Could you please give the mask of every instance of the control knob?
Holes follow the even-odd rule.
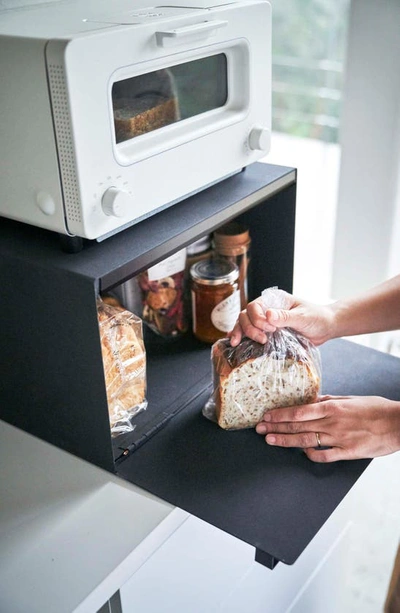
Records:
[[[261,126],[254,126],[250,132],[248,139],[248,143],[251,150],[268,151],[270,147],[270,130]]]
[[[131,195],[126,192],[116,187],[110,187],[104,192],[102,199],[102,208],[104,213],[109,216],[120,217],[124,217],[128,215],[133,203],[133,199]]]

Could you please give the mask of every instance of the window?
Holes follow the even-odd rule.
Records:
[[[303,298],[318,302],[330,300],[340,160],[340,119],[350,6],[350,0],[270,0],[272,4],[272,33],[273,37],[272,70],[272,139],[271,152],[263,161],[294,167],[298,170],[294,285],[294,292]]]
[[[338,142],[345,53],[346,49],[348,16],[350,0],[272,0],[273,30],[272,102],[273,114],[272,118],[274,130],[302,137],[314,138],[328,142]]]

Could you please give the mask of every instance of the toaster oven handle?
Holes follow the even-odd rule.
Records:
[[[217,30],[227,25],[228,21],[213,20],[215,21],[206,21],[199,23],[174,29],[161,31],[156,31],[155,35],[157,44],[160,47],[174,46],[183,44],[189,41],[199,40],[207,38]]]

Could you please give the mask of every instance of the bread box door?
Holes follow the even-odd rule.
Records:
[[[322,464],[312,463],[300,449],[285,449],[266,445],[263,437],[256,434],[255,430],[226,431],[202,416],[202,408],[210,393],[210,387],[199,394],[198,377],[207,372],[209,365],[206,355],[198,356],[192,371],[184,366],[192,359],[189,352],[173,374],[184,378],[188,388],[193,385],[193,399],[142,445],[116,467],[120,475],[156,495],[255,547],[257,560],[270,568],[274,567],[278,561],[293,564],[344,498],[369,464],[370,460],[362,460]],[[371,395],[376,394],[400,401],[398,382],[400,363],[398,359],[345,340],[335,340],[322,347],[323,393],[342,395]],[[172,380],[165,377],[157,387],[156,396],[165,397],[172,393]]]

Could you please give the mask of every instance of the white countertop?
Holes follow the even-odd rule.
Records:
[[[185,512],[102,470],[24,432],[0,420],[0,611],[7,613],[93,612],[98,610],[188,516]]]

